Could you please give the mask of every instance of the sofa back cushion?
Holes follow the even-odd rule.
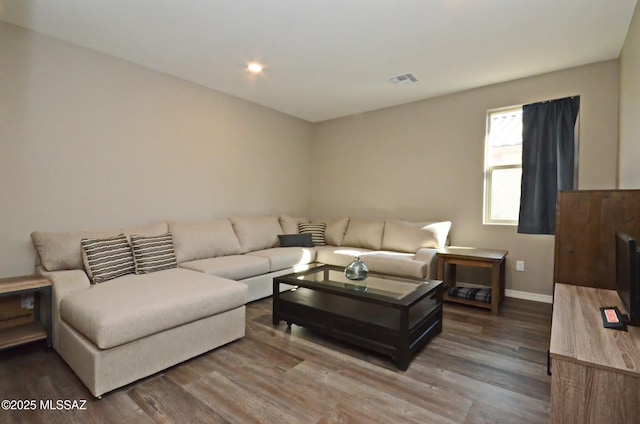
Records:
[[[341,246],[343,242],[344,236],[348,226],[349,222],[349,217],[342,217],[344,218],[322,219],[313,219],[312,222],[315,223],[326,223],[325,234],[325,240],[326,244],[336,246]]]
[[[433,222],[414,222],[399,220],[387,220],[385,223],[382,245],[383,250],[414,253],[420,248],[438,248],[446,246],[449,232],[451,225],[451,221]]]
[[[297,216],[281,215],[279,218],[279,222],[281,226],[282,230],[284,234],[294,234],[298,233],[298,223],[308,223],[309,219],[301,216]]]
[[[168,227],[168,223],[165,221],[160,221],[151,223],[128,227],[123,227],[121,231],[127,238],[130,242],[130,236],[133,235],[149,237],[152,236],[158,236],[166,233],[169,231]]]
[[[182,262],[200,259],[212,258],[216,257],[242,253],[242,249],[239,241],[234,232],[231,222],[227,219],[222,219],[205,222],[170,222],[169,226],[173,239],[177,261]]]
[[[118,235],[120,231],[114,230],[98,230],[96,231],[85,231],[51,232],[35,231],[31,233],[32,242],[37,251],[39,262],[45,270],[49,271],[70,270],[77,269],[84,270],[82,254],[81,241],[84,237],[88,239],[113,237]]]
[[[385,222],[381,220],[373,220],[357,219],[351,218],[348,224],[342,243],[343,246],[358,247],[375,250],[380,250],[382,246],[382,241]]]
[[[273,216],[266,217],[234,217],[230,218],[233,228],[242,248],[243,253],[271,248],[278,246],[278,234],[284,234],[277,217]]]

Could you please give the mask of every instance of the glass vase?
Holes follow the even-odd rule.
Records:
[[[347,265],[344,272],[346,277],[351,280],[363,280],[367,278],[369,272],[367,267],[363,261],[359,257],[355,257],[353,261]]]

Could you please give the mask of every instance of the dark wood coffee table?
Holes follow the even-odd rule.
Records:
[[[308,270],[273,278],[273,324],[277,325],[281,321],[286,321],[288,325],[296,324],[330,336],[392,357],[400,370],[406,370],[412,357],[418,349],[442,331],[442,282],[434,280],[418,281],[370,273],[364,281],[352,281],[345,278],[343,268],[325,265]],[[280,283],[296,287],[280,293]]]

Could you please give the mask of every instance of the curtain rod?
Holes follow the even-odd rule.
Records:
[[[560,98],[549,100],[542,101],[530,103],[523,106],[527,106],[535,104],[541,104],[553,102],[567,99],[571,99],[580,98],[580,95],[575,95],[571,96]]]

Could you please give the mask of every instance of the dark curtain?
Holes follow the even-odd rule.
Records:
[[[518,233],[539,234],[555,234],[557,194],[559,190],[574,190],[575,142],[575,130],[579,109],[580,97],[571,97],[545,102],[532,104],[523,106],[523,143],[521,195],[519,216]]]

